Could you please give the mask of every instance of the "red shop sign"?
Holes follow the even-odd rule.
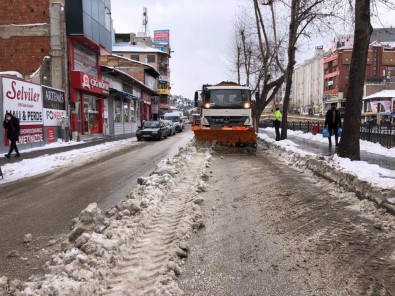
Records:
[[[104,95],[108,95],[109,93],[109,82],[87,74],[80,71],[71,71],[71,85],[73,88],[82,89],[90,92],[99,94]]]

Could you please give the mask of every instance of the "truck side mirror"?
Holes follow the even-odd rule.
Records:
[[[194,98],[194,106],[197,107],[198,107],[198,93],[196,90]]]

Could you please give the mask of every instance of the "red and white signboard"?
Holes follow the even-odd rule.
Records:
[[[31,83],[15,79],[3,77],[2,79],[3,91],[3,117],[8,111],[20,119],[21,125],[32,124],[43,124],[43,106],[41,86],[36,84]]]
[[[51,143],[55,142],[55,129],[53,128],[48,128],[48,142]]]
[[[87,74],[80,71],[72,71],[71,74],[71,86],[74,88],[85,90],[94,93],[102,95],[108,95],[110,86],[108,81],[102,80],[96,77]]]
[[[154,33],[154,42],[157,43],[164,43],[168,44],[170,39],[170,33],[168,29],[166,30],[155,30]]]
[[[43,142],[44,140],[44,130],[43,125],[31,125],[27,126],[22,126],[21,129],[21,133],[19,137],[19,144],[29,144],[37,142]]]

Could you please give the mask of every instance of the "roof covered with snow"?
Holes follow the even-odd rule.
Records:
[[[156,53],[160,53],[165,54],[167,53],[160,50],[148,46],[140,45],[136,45],[126,44],[124,45],[113,45],[112,48],[112,52],[141,52]]]
[[[388,98],[390,97],[395,98],[395,90],[382,90],[382,91],[372,94],[363,98],[363,100],[365,100],[375,98]]]
[[[18,78],[23,78],[23,75],[20,73],[16,71],[2,71],[1,73],[0,71],[0,75],[15,76]]]

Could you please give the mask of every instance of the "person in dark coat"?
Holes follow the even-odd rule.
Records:
[[[335,136],[335,143],[337,147],[338,145],[338,129],[341,128],[341,119],[339,110],[336,109],[336,104],[332,104],[330,109],[327,111],[325,119],[325,128],[328,127],[329,135],[328,140],[329,138],[329,147],[333,146],[332,145],[331,140],[332,134],[332,130]]]
[[[10,158],[12,152],[13,152],[14,149],[16,153],[15,157],[19,157],[20,156],[16,143],[19,139],[20,129],[20,123],[19,119],[10,113],[5,113],[5,118],[3,122],[3,126],[7,131],[7,136],[10,142],[10,146],[8,154],[5,154],[5,157]]]

